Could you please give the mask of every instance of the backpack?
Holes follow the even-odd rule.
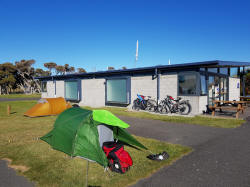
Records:
[[[120,143],[119,143],[111,141],[109,142],[104,142],[103,145],[103,149],[107,157],[109,162],[109,166],[110,170],[115,172],[123,174],[129,170],[130,166],[134,165],[131,157],[128,152],[124,150],[124,146]]]

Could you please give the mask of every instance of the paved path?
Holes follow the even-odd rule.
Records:
[[[35,97],[33,98],[0,98],[0,102],[9,101],[16,101],[29,100],[38,100],[41,98]]]
[[[150,177],[139,181],[134,187],[157,186],[183,186],[187,187],[200,186],[225,186],[250,187],[250,131],[249,110],[245,115],[248,119],[247,123],[240,127],[235,129],[225,129],[192,125],[178,124],[174,124],[151,120],[139,119],[124,117],[120,117],[125,121],[133,125],[129,129],[130,132],[140,136],[149,137],[164,141],[190,146],[195,150],[193,152],[172,165],[164,168]]]
[[[15,170],[10,168],[8,168],[7,163],[6,161],[0,160],[0,187],[30,187],[34,186],[34,184],[30,182],[25,178],[23,176],[19,176],[17,175]]]
[[[23,176],[19,176],[14,169],[10,168],[8,168],[7,163],[6,161],[0,160],[0,187],[31,187],[35,185],[29,181],[24,177]],[[0,98],[0,102],[7,101],[11,101],[28,100],[37,100],[41,98]]]

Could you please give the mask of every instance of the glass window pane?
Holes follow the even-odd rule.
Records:
[[[78,81],[69,81],[65,82],[65,98],[71,100],[78,100]]]
[[[188,95],[196,95],[197,92],[196,87],[196,82],[197,78],[196,74],[179,74],[178,78],[179,84],[179,94]]]
[[[205,68],[200,68],[200,71],[205,71]]]
[[[220,68],[220,73],[223,74],[228,75],[228,68]]]
[[[216,68],[208,68],[208,72],[218,73],[218,69]]]
[[[126,103],[127,103],[127,80],[125,79],[115,79],[111,80],[107,80],[107,101],[109,102]]]
[[[236,67],[232,67],[234,68],[230,68],[230,76],[236,78],[238,74],[238,68]]]
[[[202,75],[200,76],[201,80],[201,95],[203,95],[207,94],[206,80],[205,75]]]

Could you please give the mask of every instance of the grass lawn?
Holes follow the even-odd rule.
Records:
[[[51,186],[55,187],[60,186],[85,186],[86,165],[86,161],[82,159],[76,158],[73,159],[61,152],[54,150],[46,143],[40,140],[39,137],[43,136],[52,129],[56,116],[33,118],[24,117],[23,113],[37,102],[34,101],[17,101],[13,102],[0,102],[0,159],[7,158],[11,159],[13,165],[26,166],[28,170],[21,174],[35,182],[37,186]],[[124,148],[130,153],[134,163],[130,171],[123,175],[114,173],[112,177],[106,172],[104,172],[104,168],[95,163],[89,163],[88,184],[92,186],[126,186],[135,183],[140,179],[147,177],[164,166],[168,165],[191,151],[190,148],[158,141],[152,139],[148,139],[140,137],[135,137],[144,145],[154,152],[161,152],[165,150],[170,154],[170,158],[168,160],[160,162],[150,160],[145,157],[150,153],[138,150],[136,150],[127,146]],[[12,113],[9,117],[6,114],[6,105],[11,103]],[[121,114],[117,110],[115,113]]]
[[[207,126],[225,128],[234,128],[238,127],[244,123],[245,123],[245,120],[228,118],[229,119],[223,118],[205,117],[201,116],[189,117],[177,116],[173,116],[161,115],[153,113],[146,112],[128,111],[127,108],[109,107],[105,107],[103,108],[97,108],[99,109],[103,109],[111,111],[114,114],[124,116],[134,117],[158,120],[175,123],[179,123],[190,124]],[[94,109],[89,107],[84,107],[88,109]]]
[[[8,95],[0,95],[0,98],[41,98],[41,94],[10,94]]]

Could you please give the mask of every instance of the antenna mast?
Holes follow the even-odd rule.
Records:
[[[136,68],[136,63],[138,60],[138,41],[137,39],[136,48],[135,61],[135,66]]]

